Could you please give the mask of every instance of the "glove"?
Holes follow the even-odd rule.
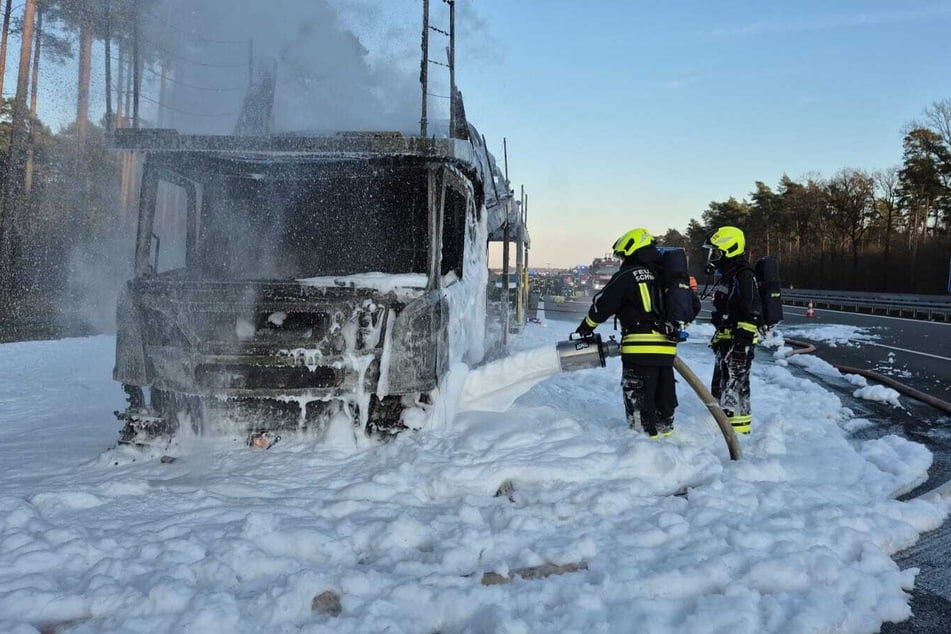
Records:
[[[658,332],[666,336],[670,340],[675,342],[679,340],[679,334],[680,330],[678,326],[672,323],[665,321],[658,321],[653,323],[653,328]]]
[[[577,328],[575,332],[583,337],[587,337],[593,335],[594,329],[583,320]]]

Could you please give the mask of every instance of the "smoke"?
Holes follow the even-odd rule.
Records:
[[[187,133],[231,134],[250,82],[272,71],[276,77],[272,132],[324,133],[342,130],[394,130],[408,132],[418,129],[420,102],[419,73],[419,37],[422,11],[418,2],[405,0],[371,4],[325,0],[277,0],[236,3],[232,0],[165,0],[145,15],[146,43],[166,68],[166,89],[159,99],[159,124]]]
[[[116,306],[119,295],[132,273],[132,255],[134,248],[134,232],[117,228],[114,234],[98,238],[94,244],[72,250],[68,256],[68,296],[60,301],[60,311],[58,317],[60,331],[72,335],[90,333],[114,333],[116,324]]]
[[[143,127],[173,128],[185,134],[234,134],[249,89],[273,78],[273,109],[267,113],[273,133],[325,134],[348,130],[384,130],[418,134],[420,113],[420,42],[423,4],[418,0],[241,0],[160,0],[142,11],[140,47],[146,65],[142,95]],[[116,296],[131,274],[135,217],[101,227],[94,239],[86,239],[68,256],[69,290],[65,320],[100,331],[113,331]],[[447,57],[449,18],[446,3],[431,0],[431,16],[428,115],[432,131],[447,128],[438,124],[448,118],[448,80]],[[457,58],[476,65],[495,55],[497,48],[488,33],[488,25],[470,2],[457,2]],[[161,260],[171,257],[174,242],[163,237]],[[268,272],[277,265],[264,256],[257,261]]]

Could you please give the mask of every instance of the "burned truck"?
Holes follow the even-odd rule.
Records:
[[[487,310],[487,241],[503,224],[517,220],[511,189],[477,131],[468,123],[465,138],[416,137],[395,133],[340,133],[327,136],[191,136],[165,130],[116,131],[115,148],[137,152],[142,172],[133,276],[118,301],[115,377],[128,395],[128,409],[117,413],[123,424],[119,442],[138,443],[182,433],[235,435],[257,441],[271,433],[321,430],[335,417],[344,417],[369,434],[391,434],[412,425],[403,415],[409,409],[426,409],[454,363],[474,364],[501,351],[506,310]]]

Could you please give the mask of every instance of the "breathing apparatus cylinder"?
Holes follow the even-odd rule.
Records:
[[[559,342],[556,347],[562,371],[572,371],[592,368],[605,367],[607,358],[620,355],[620,344],[612,336],[608,341],[603,341],[600,335],[596,333],[586,336],[582,336],[572,332],[568,340]]]

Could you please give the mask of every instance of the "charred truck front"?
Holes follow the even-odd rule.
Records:
[[[502,329],[486,317],[487,241],[491,232],[513,215],[510,191],[476,133],[470,139],[405,137],[399,134],[340,134],[328,137],[196,137],[168,131],[131,131],[117,136],[116,148],[139,152],[142,174],[134,276],[119,300],[115,379],[123,384],[130,406],[118,414],[124,424],[120,440],[131,444],[183,432],[251,435],[284,430],[319,430],[338,415],[370,433],[392,433],[407,426],[401,415],[408,407],[425,407],[453,362],[475,363],[501,349]]]

